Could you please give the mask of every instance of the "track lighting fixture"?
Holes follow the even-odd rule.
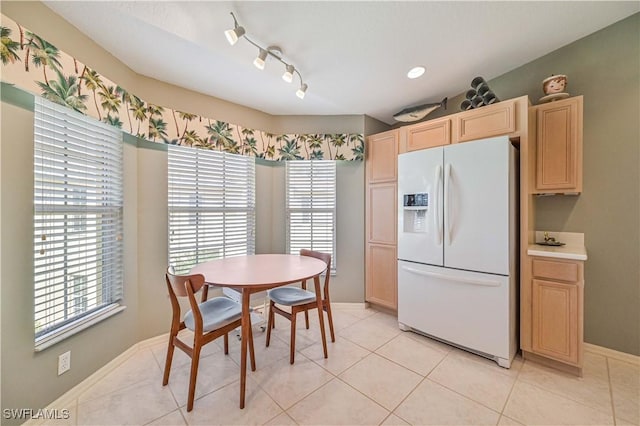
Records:
[[[230,13],[234,21],[234,28],[225,31],[225,35],[230,44],[233,45],[242,37],[255,47],[259,49],[258,56],[254,59],[253,63],[258,69],[263,70],[269,57],[274,58],[285,66],[285,72],[282,77],[284,81],[291,83],[295,73],[300,81],[300,86],[296,93],[299,98],[303,99],[306,93],[308,86],[303,80],[301,74],[293,65],[286,62],[282,57],[282,50],[276,46],[271,46],[264,48],[253,41],[247,36],[244,27],[239,26],[236,18],[233,12]]]

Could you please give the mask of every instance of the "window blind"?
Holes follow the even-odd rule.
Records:
[[[40,345],[46,346],[45,342],[86,323],[89,316],[102,314],[107,309],[117,307],[122,297],[123,265],[122,226],[123,192],[123,148],[121,131],[77,112],[39,97],[35,97],[34,117],[34,242],[35,326],[36,348]]]
[[[286,163],[286,209],[287,231],[287,252],[291,254],[297,254],[303,248],[332,254],[332,271],[335,271],[336,264],[335,241],[336,197],[336,161],[318,160],[309,161],[290,161]]]
[[[215,151],[176,146],[169,146],[168,157],[169,242],[169,263],[175,267],[177,273],[187,273],[194,265],[213,259],[255,253],[255,161],[252,157]]]

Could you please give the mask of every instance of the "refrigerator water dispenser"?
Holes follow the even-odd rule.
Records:
[[[404,218],[403,222],[404,226],[403,232],[407,232],[421,233],[427,232],[427,225],[426,216],[428,211],[429,199],[429,193],[418,193],[416,194],[405,194],[403,202],[404,210]]]

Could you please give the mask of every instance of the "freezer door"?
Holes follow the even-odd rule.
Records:
[[[398,266],[398,319],[399,323],[438,338],[466,348],[506,360],[506,365],[513,357],[516,349],[515,330],[515,281],[509,277],[457,270],[399,261]]]
[[[443,216],[442,212],[443,200],[443,147],[437,147],[398,155],[398,258],[411,261],[441,266],[443,262]]]
[[[507,136],[493,138],[451,145],[444,148],[444,266],[459,269],[505,275],[509,275],[510,255],[513,250],[513,240],[510,236],[510,226],[513,220],[510,216],[514,214],[513,201],[510,195],[510,179],[514,178],[510,161],[513,157],[512,148]]]

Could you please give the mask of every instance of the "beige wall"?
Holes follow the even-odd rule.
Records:
[[[125,200],[124,221],[125,261],[124,304],[128,307],[125,311],[58,344],[39,353],[34,353],[33,308],[33,269],[32,244],[33,226],[30,213],[33,209],[33,113],[3,101],[1,109],[3,126],[0,148],[3,152],[0,177],[2,214],[1,226],[3,238],[1,243],[2,301],[1,321],[2,327],[2,408],[31,407],[41,409],[136,342],[167,332],[170,320],[170,308],[164,281],[168,250],[167,177],[167,155],[165,146],[152,143],[125,144]],[[332,279],[332,300],[339,302],[364,302],[363,251],[364,166],[362,162],[340,162],[337,169],[338,203],[337,273]],[[256,253],[283,253],[285,249],[285,185],[284,163],[256,165]],[[57,376],[57,356],[68,350],[72,351],[72,369],[61,376]]]
[[[562,196],[536,197],[536,229],[584,233],[589,258],[585,266],[585,341],[631,354],[640,355],[640,133],[639,125],[640,109],[640,13],[628,18],[566,46],[488,82],[492,90],[503,100],[527,94],[534,105],[543,94],[540,81],[552,74],[565,74],[569,77],[567,91],[572,95],[584,95],[584,190],[580,196]],[[428,116],[429,119],[457,112],[464,95],[458,95],[450,100],[449,111],[436,111]]]
[[[364,164],[360,162],[338,162],[336,174],[337,188],[336,258],[337,272],[331,279],[331,300],[337,302],[364,303],[364,223]],[[256,231],[256,253],[285,253],[286,249],[285,184],[285,163],[273,163],[269,165],[257,165],[256,170],[256,208],[257,212]],[[266,235],[270,235],[270,241],[266,241]]]
[[[33,112],[16,107],[3,102],[0,147],[3,153],[0,169],[0,194],[2,209],[1,272],[1,309],[2,363],[0,372],[2,380],[2,408],[39,408],[43,407],[138,341],[137,321],[138,317],[137,254],[137,179],[136,148],[125,144],[124,243],[124,300],[126,310],[41,352],[34,352],[33,269]],[[71,371],[57,377],[57,356],[71,350]]]

